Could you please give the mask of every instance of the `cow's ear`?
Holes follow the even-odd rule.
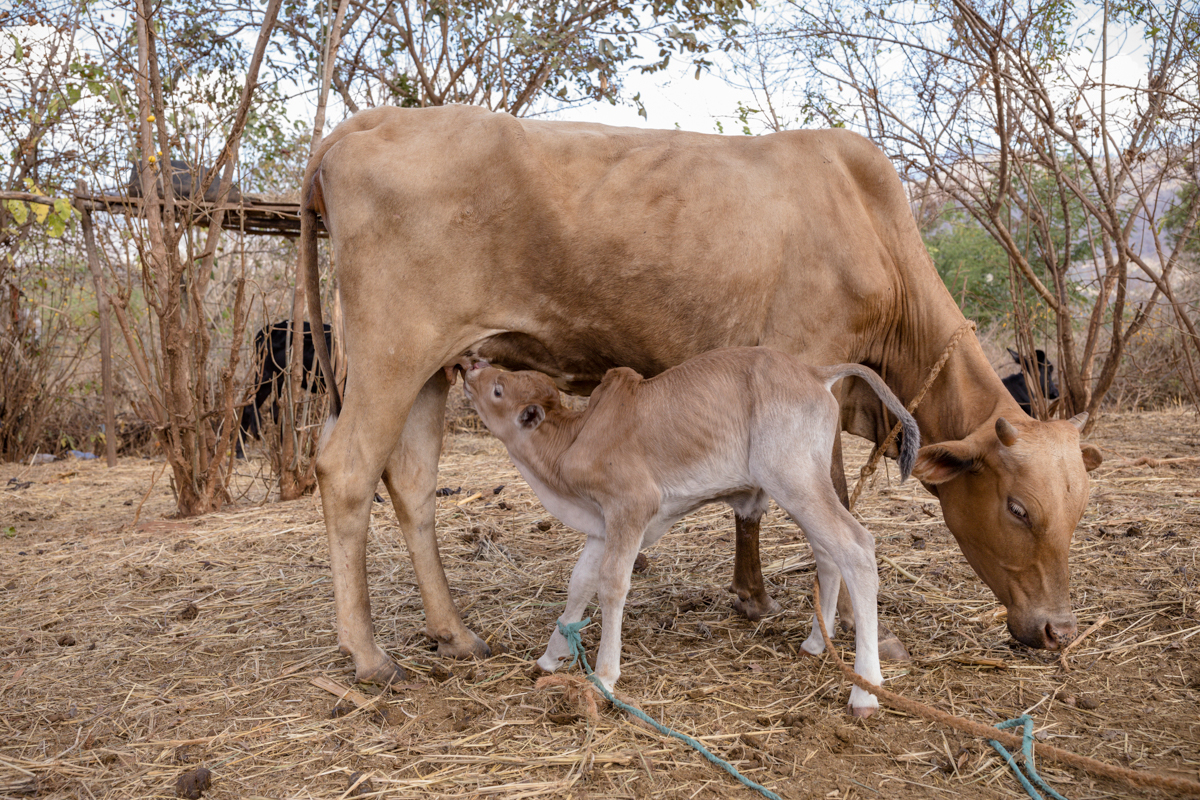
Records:
[[[1015,444],[1019,436],[1019,434],[1012,424],[1002,417],[998,417],[995,424],[995,430],[998,440],[1006,447],[1010,447]]]
[[[976,451],[972,445],[960,440],[924,446],[918,450],[916,462],[912,470],[912,475],[924,483],[935,485],[944,483],[976,467],[978,461]]]
[[[518,416],[518,422],[520,426],[528,430],[532,430],[537,428],[545,418],[545,412],[541,405],[532,404],[523,408]]]
[[[1088,472],[1093,471],[1102,464],[1103,458],[1100,452],[1095,446],[1088,444],[1084,444],[1080,446],[1085,467]]]

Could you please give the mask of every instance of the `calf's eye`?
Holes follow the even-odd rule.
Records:
[[[495,384],[493,392],[494,396],[498,398],[502,396],[502,390],[500,384]]]

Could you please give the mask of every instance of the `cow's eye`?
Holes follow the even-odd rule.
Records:
[[[499,398],[502,396],[502,390],[501,385],[498,383],[494,385],[493,393],[494,397]]]
[[[1027,512],[1021,504],[1010,498],[1007,502],[1007,507],[1009,512],[1025,524],[1029,524],[1029,520]]]

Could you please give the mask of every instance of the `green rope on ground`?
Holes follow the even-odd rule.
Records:
[[[593,673],[584,653],[580,631],[590,622],[590,618],[571,624],[557,623],[559,632],[566,638],[573,658],[567,666],[571,666],[578,660],[582,660],[584,670],[587,677],[599,690],[606,699],[618,708],[627,712],[648,723],[661,733],[684,742],[697,751],[712,763],[722,768],[747,787],[755,790],[771,800],[782,800],[777,794],[743,776],[734,766],[713,754],[694,738],[673,730],[652,719],[640,710],[616,699]]]
[[[1066,800],[1046,784],[1036,771],[1033,753],[1033,720],[1029,715],[1025,714],[1016,718],[997,724],[997,728],[1004,730],[1020,725],[1024,726],[1022,745],[1022,753],[1024,757],[1024,770],[1038,787],[1056,800]],[[1017,764],[1013,756],[997,740],[988,740],[989,744],[1002,756],[1013,771],[1020,783],[1032,800],[1043,800],[1042,795],[1038,793]]]

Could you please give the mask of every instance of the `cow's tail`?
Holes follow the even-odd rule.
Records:
[[[920,434],[916,421],[878,374],[869,368],[859,364],[844,364],[828,368],[826,375],[826,389],[841,378],[849,376],[860,378],[874,391],[886,408],[899,418],[902,426],[902,431],[899,447],[899,463],[902,481],[907,479],[912,471],[920,444]]]
[[[299,244],[298,283],[302,278],[304,283],[314,350],[330,393],[330,415],[333,420],[340,414],[342,401],[332,367],[330,354],[325,336],[315,333],[324,331],[317,257],[316,227],[318,210],[324,215],[324,200],[322,191],[319,160],[324,152],[318,151],[310,162],[302,192],[300,215],[301,228]]]

